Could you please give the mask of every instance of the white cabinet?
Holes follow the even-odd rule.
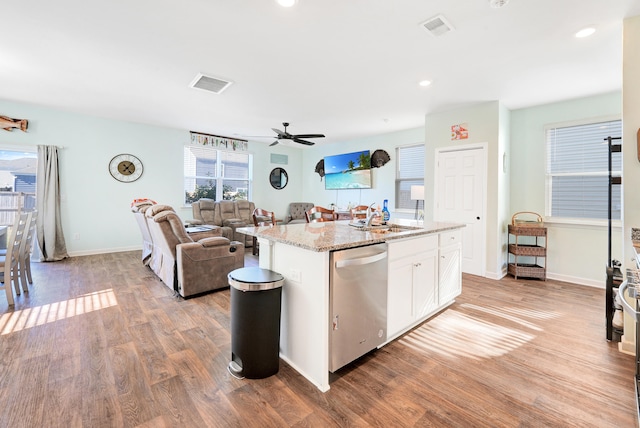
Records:
[[[439,233],[439,255],[438,268],[439,274],[438,278],[439,286],[439,304],[442,305],[449,303],[456,297],[461,294],[462,285],[461,268],[461,230],[456,230],[452,231]]]
[[[410,327],[417,321],[433,313],[438,305],[438,239],[436,235],[398,241],[388,241],[389,266],[388,275],[387,315],[387,338],[390,339]]]

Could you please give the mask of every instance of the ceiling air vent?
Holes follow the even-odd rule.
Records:
[[[441,15],[439,15],[420,24],[422,28],[426,30],[430,34],[434,36],[440,36],[454,30],[453,26]]]
[[[190,87],[207,91],[212,92],[218,94],[222,93],[226,88],[232,84],[232,82],[218,78],[209,76],[199,73],[193,81],[191,82]]]

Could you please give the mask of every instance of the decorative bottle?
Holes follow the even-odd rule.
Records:
[[[390,217],[390,213],[388,209],[388,201],[386,198],[383,203],[383,207],[382,211],[383,217],[383,221],[385,222],[389,221]]]

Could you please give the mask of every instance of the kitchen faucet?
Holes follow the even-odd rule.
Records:
[[[370,227],[373,219],[375,217],[381,217],[380,213],[377,211],[370,211],[370,209],[369,208],[370,213],[367,216],[366,223],[366,227]]]

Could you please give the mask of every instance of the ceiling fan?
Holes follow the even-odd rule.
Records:
[[[275,128],[271,128],[277,135],[276,140],[269,145],[273,146],[279,143],[279,140],[291,140],[297,143],[308,145],[313,145],[316,143],[309,141],[305,140],[305,138],[323,138],[326,136],[323,134],[299,134],[295,135],[287,132],[287,128],[289,125],[289,123],[283,121],[284,131],[279,130]]]

